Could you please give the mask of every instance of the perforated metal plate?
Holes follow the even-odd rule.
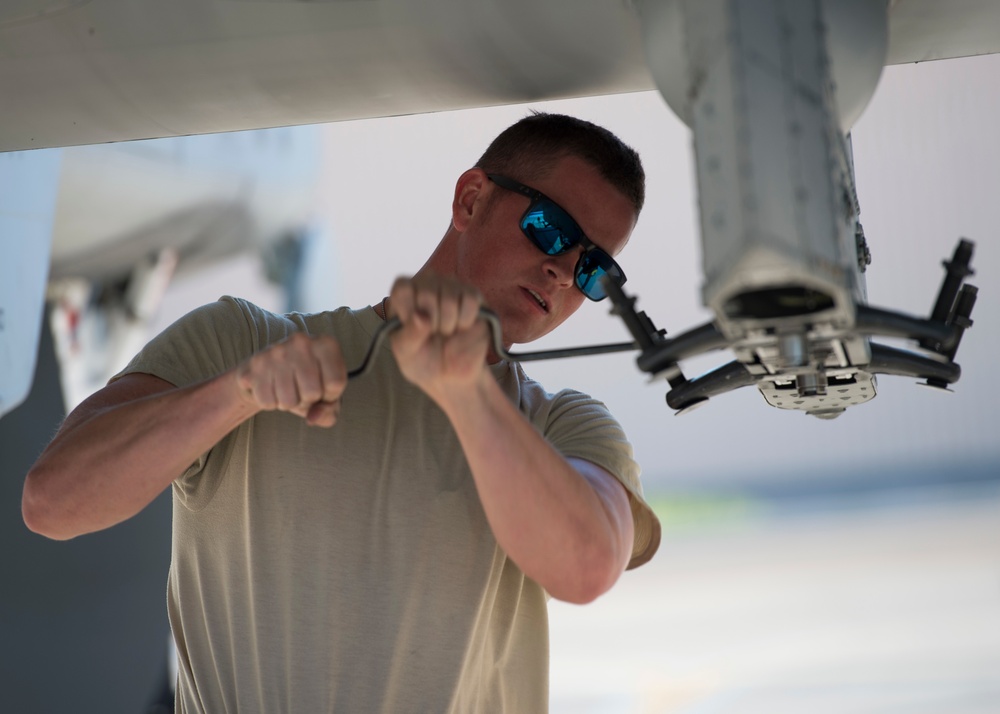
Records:
[[[846,375],[827,375],[827,385],[813,390],[801,390],[796,380],[764,380],[758,383],[758,388],[768,403],[777,408],[802,411],[821,418],[832,418],[839,415],[845,409],[871,400],[876,394],[875,376],[862,370]]]

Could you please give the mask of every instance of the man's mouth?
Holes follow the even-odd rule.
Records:
[[[529,288],[524,288],[535,300],[539,305],[544,312],[548,313],[548,305],[544,299],[535,291]]]

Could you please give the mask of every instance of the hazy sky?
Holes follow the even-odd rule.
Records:
[[[1000,238],[1000,142],[994,125],[1000,113],[1000,56],[992,56],[887,68],[871,104],[852,131],[862,220],[874,260],[867,273],[870,304],[927,316],[943,275],[941,260],[950,255],[960,235],[976,240],[974,283],[982,290],[958,358],[964,372],[952,395],[918,387],[912,379],[884,376],[878,379],[879,397],[828,422],[769,407],[754,387],[718,397],[691,414],[676,418],[665,403],[666,382],[649,383],[630,355],[567,359],[527,365],[528,372],[552,390],[571,385],[604,400],[627,428],[649,483],[685,483],[772,472],[811,474],[834,469],[854,470],[884,463],[904,464],[966,453],[1000,459],[1000,408],[990,363],[1000,345]],[[335,124],[325,127],[326,153],[318,211],[335,241],[330,254],[313,263],[312,279],[324,287],[316,309],[342,303],[358,306],[380,301],[397,274],[410,274],[420,267],[447,227],[454,183],[497,133],[533,108],[574,114],[607,126],[641,152],[648,176],[647,203],[633,237],[619,258],[629,278],[627,287],[658,326],[676,335],[711,318],[700,299],[702,281],[690,134],[655,92]],[[627,340],[627,332],[604,304],[587,304],[562,328],[532,348]],[[732,358],[727,351],[681,365],[691,378]],[[247,284],[243,294],[267,304],[274,294]],[[240,285],[226,286],[225,292],[240,292]]]

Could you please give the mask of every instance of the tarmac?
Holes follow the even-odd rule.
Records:
[[[551,602],[550,714],[1000,714],[1000,486],[994,483],[959,489],[938,487],[782,505],[748,501],[738,508],[709,509],[698,518],[665,523],[661,549],[649,564],[625,574],[612,591],[588,606]]]

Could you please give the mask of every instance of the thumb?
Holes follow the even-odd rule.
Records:
[[[335,401],[320,401],[312,404],[305,415],[307,423],[313,426],[330,427],[336,423],[340,410],[341,403],[339,399]]]

